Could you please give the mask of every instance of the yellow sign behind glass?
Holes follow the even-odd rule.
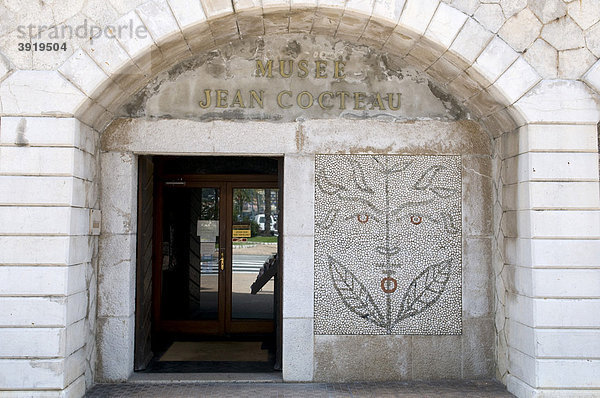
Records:
[[[232,226],[232,237],[237,238],[250,238],[251,236],[251,232],[250,225],[248,224],[237,224]]]
[[[233,234],[232,237],[237,238],[250,238],[251,236],[251,232],[248,228],[248,230],[233,230]]]

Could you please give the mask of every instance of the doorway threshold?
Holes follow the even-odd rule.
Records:
[[[166,383],[183,384],[216,383],[278,383],[283,382],[282,372],[269,372],[267,373],[135,373],[128,379],[128,383],[151,384],[162,384]]]

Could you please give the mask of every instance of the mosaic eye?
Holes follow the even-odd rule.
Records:
[[[410,219],[411,223],[415,225],[420,225],[418,224],[422,223],[422,217],[420,216],[413,215]]]
[[[369,220],[369,215],[367,214],[361,215],[363,214],[358,214],[357,217],[358,221],[363,224],[367,223]]]

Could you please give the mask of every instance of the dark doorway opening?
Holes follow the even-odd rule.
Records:
[[[139,156],[138,232],[135,370],[144,372],[233,373],[263,372],[281,370],[281,293],[282,179],[282,159],[263,157],[193,157]]]

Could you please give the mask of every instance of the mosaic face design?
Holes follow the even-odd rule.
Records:
[[[315,334],[461,334],[461,156],[421,156],[317,155],[316,160],[315,214]]]

